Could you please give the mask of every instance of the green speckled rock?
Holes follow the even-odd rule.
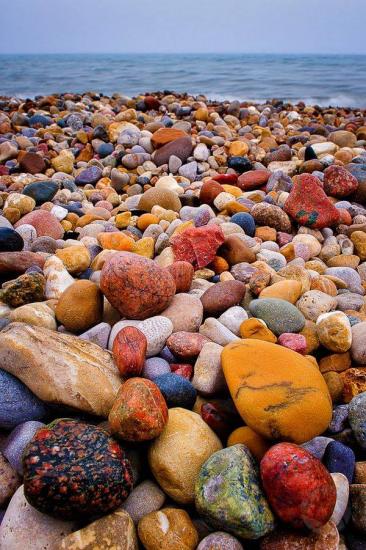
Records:
[[[205,462],[200,471],[195,488],[195,500],[197,511],[215,528],[220,529],[246,539],[257,539],[274,530],[274,519],[271,511],[259,485],[259,479],[257,466],[246,446],[238,444],[216,452]]]
[[[45,283],[45,279],[42,274],[33,272],[34,273],[27,273],[20,276],[16,279],[5,283],[0,291],[0,301],[1,301],[14,308],[33,302],[39,302],[44,300]]]
[[[264,298],[251,301],[249,308],[251,313],[254,317],[264,320],[270,330],[278,336],[284,333],[296,333],[301,331],[305,324],[305,318],[301,312],[293,305],[285,300],[274,298]]]

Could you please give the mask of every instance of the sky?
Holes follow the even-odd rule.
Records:
[[[1,27],[0,32],[0,53],[161,53],[193,52],[304,53],[366,53],[366,42],[363,37],[366,20],[366,0],[152,0],[0,0]]]

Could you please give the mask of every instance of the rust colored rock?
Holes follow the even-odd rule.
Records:
[[[42,173],[46,169],[46,165],[43,158],[37,153],[21,151],[18,156],[19,165],[22,171],[32,174]]]
[[[207,290],[204,293],[201,297],[201,301],[206,315],[215,316],[240,303],[244,296],[246,287],[245,284],[240,281],[234,280],[227,280],[229,281],[218,282]]]
[[[216,197],[221,193],[225,191],[221,184],[213,180],[208,181],[204,182],[200,190],[200,196],[199,196],[201,204],[212,204]]]
[[[339,546],[339,534],[335,524],[331,521],[330,521],[315,532],[310,532],[306,533],[293,531],[287,531],[283,529],[277,530],[263,538],[260,544],[260,550],[338,550]]]
[[[62,238],[64,231],[62,226],[56,217],[48,211],[40,209],[41,210],[35,210],[29,213],[24,216],[15,224],[15,229],[25,224],[31,225],[35,228],[38,237],[43,236],[48,236],[53,238],[58,239]]]
[[[343,402],[348,403],[357,395],[366,391],[366,368],[361,366],[358,368],[350,368],[344,371],[340,375],[344,385],[343,390]]]
[[[267,170],[253,170],[244,173],[239,176],[237,183],[238,187],[243,190],[248,190],[255,189],[262,186],[262,185],[266,184],[271,174],[271,172]]]
[[[155,438],[160,435],[164,428],[168,418],[168,408],[165,400],[158,387],[150,380],[136,377],[125,382],[120,388],[113,406],[109,415],[109,421],[111,433],[125,440],[135,442],[147,441]]]
[[[226,237],[224,245],[220,248],[220,253],[227,261],[230,265],[234,265],[243,262],[252,263],[256,261],[256,255],[238,235],[233,234]]]
[[[215,224],[210,226],[196,227],[190,227],[183,232],[171,238],[171,243],[176,261],[186,261],[190,263],[196,268],[201,268],[206,266],[214,260],[218,249],[225,239],[222,229]]]
[[[173,141],[183,137],[190,137],[182,130],[171,128],[159,128],[152,136],[151,141],[155,148],[159,148]]]
[[[154,156],[153,160],[156,165],[160,166],[164,164],[168,164],[170,156],[174,155],[179,158],[182,162],[186,162],[186,161],[193,151],[193,147],[192,142],[190,137],[182,137],[168,143],[157,150]]]
[[[129,319],[144,319],[157,315],[169,305],[175,293],[176,287],[174,279],[168,270],[160,267],[151,260],[129,252],[117,252],[108,258],[102,269],[100,283],[100,288],[110,302],[119,312],[123,316]]]
[[[138,328],[128,326],[121,329],[116,336],[113,343],[113,355],[118,368],[122,376],[128,377],[131,376],[139,376],[142,372],[145,360],[147,347],[147,340],[145,336]]]
[[[10,272],[23,273],[32,266],[37,266],[43,268],[46,258],[41,254],[33,252],[27,251],[22,251],[18,252],[0,252],[0,273],[6,273]]]
[[[176,285],[176,293],[185,293],[189,291],[192,283],[194,273],[194,269],[192,265],[185,261],[177,261],[167,267],[168,270],[173,277]]]
[[[192,333],[181,331],[173,334],[167,339],[166,344],[171,352],[177,357],[184,360],[194,358],[198,356],[201,351],[204,344],[211,341],[208,338],[198,333]]]

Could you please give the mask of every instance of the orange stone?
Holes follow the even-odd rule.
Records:
[[[99,242],[104,249],[109,249],[123,251],[131,251],[134,247],[134,240],[127,236],[121,232],[103,232],[98,235]]]
[[[264,437],[258,434],[248,426],[245,426],[238,428],[231,433],[228,439],[227,444],[228,447],[238,444],[244,444],[251,452],[258,461],[259,462],[270,447],[271,445]]]
[[[152,136],[151,141],[155,148],[158,148],[179,138],[186,137],[187,133],[182,130],[171,128],[159,128]]]
[[[260,340],[274,343],[278,342],[276,336],[265,326],[263,322],[256,318],[251,318],[244,321],[240,326],[240,334],[242,338],[246,338]]]

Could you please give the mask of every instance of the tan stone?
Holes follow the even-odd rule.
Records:
[[[293,304],[301,297],[302,286],[300,282],[295,280],[287,280],[283,281],[277,282],[272,285],[267,287],[260,293],[259,298],[275,298],[285,300]]]
[[[146,550],[195,550],[199,540],[197,531],[189,516],[185,510],[174,508],[163,508],[162,510],[149,513],[141,519],[138,525],[138,533],[143,545]]]
[[[81,272],[86,270],[90,265],[91,259],[90,254],[88,250],[85,246],[81,245],[73,245],[56,251],[56,256],[61,259],[69,273],[73,274]]]

